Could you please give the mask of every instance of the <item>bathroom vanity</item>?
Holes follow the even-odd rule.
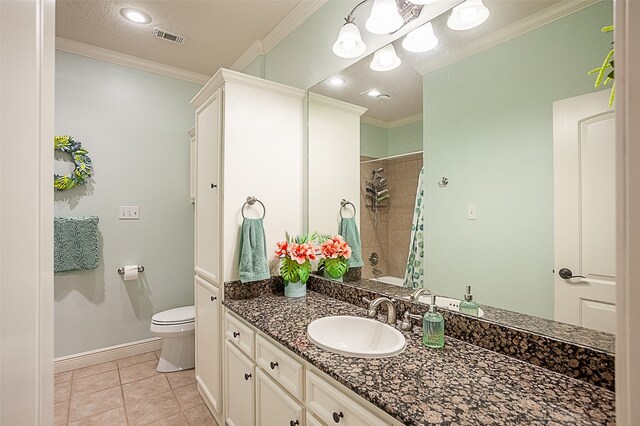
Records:
[[[225,284],[228,297],[223,303],[225,312],[225,394],[228,400],[225,421],[233,425],[296,424],[360,424],[364,425],[479,424],[511,425],[540,423],[597,425],[615,423],[615,394],[609,390],[547,370],[448,336],[444,348],[435,350],[422,347],[420,328],[402,332],[406,340],[406,349],[394,357],[369,359],[343,356],[316,347],[307,337],[306,327],[313,320],[332,315],[367,316],[365,308],[310,290],[305,298],[296,299],[283,297],[278,279],[264,285],[262,293],[247,294],[247,288],[238,282]],[[255,409],[255,419],[247,405],[250,401]],[[313,277],[316,282],[327,281]]]

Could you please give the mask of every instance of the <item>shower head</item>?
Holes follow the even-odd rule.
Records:
[[[372,174],[376,175],[381,173],[384,172],[384,168],[381,167],[377,169],[372,172]]]

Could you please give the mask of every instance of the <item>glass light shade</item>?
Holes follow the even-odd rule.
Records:
[[[358,27],[352,22],[347,22],[341,29],[337,40],[334,44],[332,49],[334,54],[343,58],[354,58],[363,54],[366,50],[366,46],[363,41]]]
[[[402,47],[409,52],[419,53],[428,51],[436,47],[438,43],[438,39],[435,35],[431,22],[427,22],[427,23],[408,33],[402,42]]]
[[[478,26],[487,20],[490,14],[488,8],[483,4],[482,0],[468,0],[463,3],[453,8],[452,12],[447,22],[448,27],[453,30],[467,30]]]
[[[389,34],[403,27],[404,21],[402,17],[399,13],[397,4],[395,0],[374,0],[372,7],[370,16],[365,23],[365,27],[370,33],[377,34]]]
[[[370,68],[375,71],[383,72],[392,70],[400,66],[401,62],[400,58],[398,57],[394,48],[392,44],[388,44],[374,53],[373,61],[370,64]]]

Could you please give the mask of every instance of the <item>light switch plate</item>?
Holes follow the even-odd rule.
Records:
[[[476,205],[468,205],[467,219],[470,220],[477,220],[477,209]]]
[[[119,209],[119,219],[122,220],[138,220],[140,215],[140,210],[139,206],[120,206]]]

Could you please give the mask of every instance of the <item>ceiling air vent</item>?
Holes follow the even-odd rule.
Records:
[[[183,36],[175,34],[169,32],[158,28],[154,28],[154,36],[161,39],[178,44],[183,44],[187,42],[187,38]]]

